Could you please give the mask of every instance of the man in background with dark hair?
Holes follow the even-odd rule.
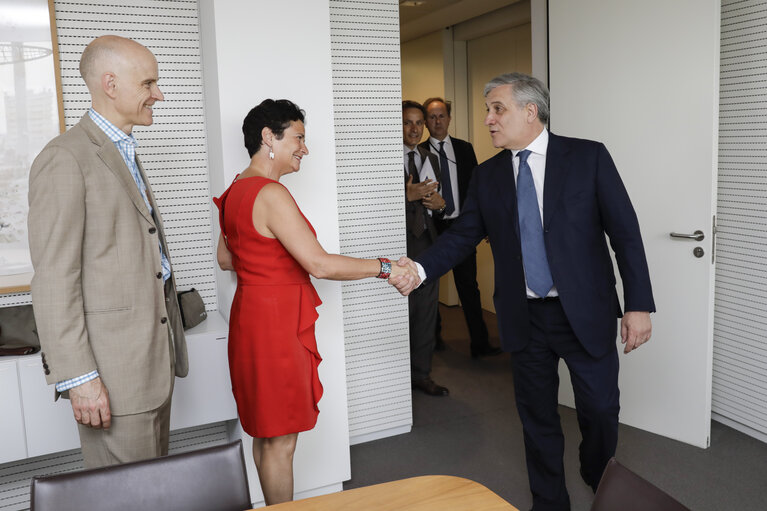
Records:
[[[403,105],[403,141],[406,205],[407,257],[417,257],[437,239],[437,231],[433,220],[445,211],[445,201],[439,193],[440,172],[438,160],[431,152],[418,146],[423,134],[425,119],[425,110],[422,105],[414,101],[404,100]],[[408,299],[409,311],[412,386],[430,395],[443,396],[449,394],[448,389],[435,383],[430,377],[432,357],[435,344],[435,332],[438,310],[439,279],[435,279],[411,293]]]
[[[473,169],[478,165],[472,143],[449,136],[448,131],[451,120],[451,105],[442,98],[434,97],[426,100],[423,105],[426,110],[426,124],[430,135],[429,139],[419,145],[424,149],[430,151],[438,157],[441,176],[441,185],[442,195],[446,202],[446,210],[435,221],[438,234],[442,234],[459,217],[467,192]],[[470,352],[472,358],[502,354],[501,348],[489,345],[488,332],[483,316],[480,294],[477,282],[476,249],[452,269],[455,283],[470,335]],[[436,329],[437,349],[445,347],[441,338],[441,319],[438,312]]]

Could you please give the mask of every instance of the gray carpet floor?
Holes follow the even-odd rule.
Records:
[[[421,475],[439,474],[465,477],[483,484],[522,511],[530,509],[532,502],[527,482],[521,426],[515,407],[509,355],[473,360],[469,357],[468,334],[460,307],[440,307],[443,320],[443,336],[448,349],[434,354],[432,378],[450,389],[449,397],[431,397],[417,391],[413,393],[413,427],[410,433],[353,446],[351,450],[352,479],[343,485],[347,489]],[[767,510],[767,444],[713,421],[710,449],[701,449],[626,426],[620,425],[617,459],[629,468],[670,494],[695,511],[750,510]],[[593,497],[592,492],[579,478],[578,445],[580,438],[574,409],[559,407],[566,441],[565,463],[567,483],[573,511],[589,511]],[[499,345],[495,316],[485,312],[492,343]]]

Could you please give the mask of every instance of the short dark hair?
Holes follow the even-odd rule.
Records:
[[[446,106],[448,117],[452,116],[451,115],[451,102],[447,101],[440,97],[432,97],[425,100],[423,104],[424,108],[428,110],[429,105],[434,102],[440,102]]]
[[[402,105],[403,114],[406,109],[414,108],[420,110],[423,115],[424,119],[426,119],[426,110],[423,105],[415,101],[409,100],[403,100]]]
[[[290,126],[291,121],[298,121],[305,122],[305,112],[290,100],[284,99],[275,100],[271,99],[266,99],[248,113],[243,122],[244,142],[250,158],[260,150],[262,143],[262,131],[264,127],[268,127],[279,141],[283,136],[284,130]]]

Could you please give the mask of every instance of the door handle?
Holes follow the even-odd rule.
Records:
[[[671,238],[685,239],[689,239],[694,240],[699,242],[703,240],[705,236],[703,232],[697,229],[693,234],[686,234],[673,232],[669,233]]]

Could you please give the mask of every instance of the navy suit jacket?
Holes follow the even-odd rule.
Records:
[[[550,133],[546,159],[544,190],[544,235],[550,269],[565,313],[578,340],[592,356],[598,357],[615,348],[617,320],[622,314],[615,287],[616,281],[605,234],[609,237],[623,282],[625,310],[655,312],[647,263],[636,214],[612,159],[604,145],[593,141],[562,137]],[[462,212],[457,221],[417,260],[424,268],[428,279],[438,278],[466,257],[485,236],[489,237],[495,263],[495,286],[494,299],[502,345],[506,351],[520,351],[527,345],[530,334],[526,289],[518,227],[515,181],[510,151],[504,150],[480,165],[474,172]]]
[[[459,205],[462,206],[465,202],[472,173],[474,169],[478,164],[474,150],[471,143],[451,136],[450,139],[454,150],[456,163],[459,195]],[[432,151],[430,141],[427,140],[418,145],[428,151]]]
[[[472,144],[466,141],[452,137],[450,137],[455,155],[456,166],[458,183],[459,207],[462,208],[467,196],[469,185],[473,171],[478,164]],[[440,233],[447,229],[447,224],[442,222],[442,218],[438,217],[435,220],[437,228]],[[427,140],[418,145],[428,151],[431,151],[430,140]],[[445,170],[441,169],[444,175]]]

